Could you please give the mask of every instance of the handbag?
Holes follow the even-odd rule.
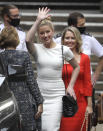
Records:
[[[63,105],[63,116],[66,117],[70,117],[74,116],[78,109],[77,101],[71,96],[68,94],[69,95],[65,95],[62,97]]]
[[[7,68],[8,77],[13,79],[15,77],[16,78],[20,78],[25,79],[27,75],[24,67],[21,65],[8,64],[8,68],[7,66],[8,70]]]
[[[66,117],[70,117],[74,116],[78,109],[77,101],[69,94],[65,95],[62,97],[63,113],[63,116]],[[64,66],[63,52],[63,45],[62,47],[62,54],[63,64]],[[67,77],[68,79],[68,75],[66,72],[65,74],[65,79]],[[66,67],[66,69],[67,69],[67,68]],[[66,74],[67,74],[67,75],[66,76]]]
[[[86,122],[86,131],[91,131],[94,126],[95,131],[96,131],[96,127],[98,122],[98,108],[96,104],[95,103],[95,88],[93,88],[92,98],[92,102],[93,106],[92,104],[93,109],[93,113],[91,114],[85,115],[85,117],[82,125],[81,130],[82,131],[84,125]]]
[[[23,65],[13,64],[8,64],[6,68],[6,62],[7,61],[3,60],[3,56],[4,55],[0,54],[0,59],[4,69],[5,73],[6,76],[9,81],[20,81],[24,80],[22,81],[26,80],[27,74],[27,73]]]
[[[99,92],[95,94],[96,98],[96,104],[95,104],[97,108],[97,121],[100,125],[101,124],[103,123],[103,93],[101,92]]]

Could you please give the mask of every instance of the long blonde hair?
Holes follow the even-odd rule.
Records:
[[[82,41],[81,36],[79,31],[76,27],[70,26],[66,28],[65,28],[62,34],[62,36],[61,41],[64,46],[64,38],[67,31],[69,31],[73,33],[77,42],[76,52],[77,51],[79,53],[83,52],[82,51],[81,47],[82,45]]]

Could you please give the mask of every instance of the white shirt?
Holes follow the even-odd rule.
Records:
[[[83,45],[82,44],[83,53],[84,53],[90,56],[91,55],[93,54],[94,55],[98,57],[99,57],[103,56],[103,46],[92,36],[87,35],[83,34],[80,36],[82,37]],[[61,44],[61,37],[57,37],[59,38],[54,39],[56,38],[53,39],[56,43]]]
[[[17,28],[16,29],[18,33],[20,42],[16,49],[16,50],[20,50],[27,51],[25,39],[26,39],[26,35],[25,32],[22,31]],[[1,24],[0,27],[0,32],[3,30],[4,26],[4,24]]]
[[[83,34],[81,35],[83,43],[82,47],[83,49],[83,53],[84,53],[90,56],[91,55],[93,54],[94,55],[98,57],[99,57],[103,56],[103,46],[92,36],[87,35]]]

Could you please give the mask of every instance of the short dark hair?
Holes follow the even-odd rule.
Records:
[[[74,12],[70,14],[67,21],[68,25],[69,26],[73,26],[77,27],[77,19],[80,18],[85,18],[84,15],[78,12]]]
[[[10,15],[10,9],[12,9],[19,8],[17,6],[13,5],[4,5],[4,6],[1,11],[1,16],[3,19],[5,14]]]

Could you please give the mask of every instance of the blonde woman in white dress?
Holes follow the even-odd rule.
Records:
[[[62,54],[61,45],[57,44],[53,41],[54,29],[52,24],[51,21],[46,19],[49,15],[49,13],[48,15],[49,9],[47,8],[41,8],[43,9],[39,9],[38,15],[36,20],[35,22],[29,31],[28,31],[26,39],[27,43],[27,47],[29,51],[32,55],[37,64],[37,79],[40,90],[44,98],[43,108],[42,121],[42,131],[59,131],[60,126],[60,122],[62,114],[62,97],[65,93],[65,89],[64,84],[62,78],[62,67],[63,63],[62,58]],[[69,48],[69,47],[64,46],[63,49],[63,58],[67,61],[73,66],[74,70],[72,76],[71,81],[66,91],[66,93],[68,93],[76,99],[75,94],[73,88],[75,82],[79,72],[79,66],[75,60],[73,54]],[[42,44],[38,43],[32,43],[33,40],[36,32],[37,30],[38,36]]]

